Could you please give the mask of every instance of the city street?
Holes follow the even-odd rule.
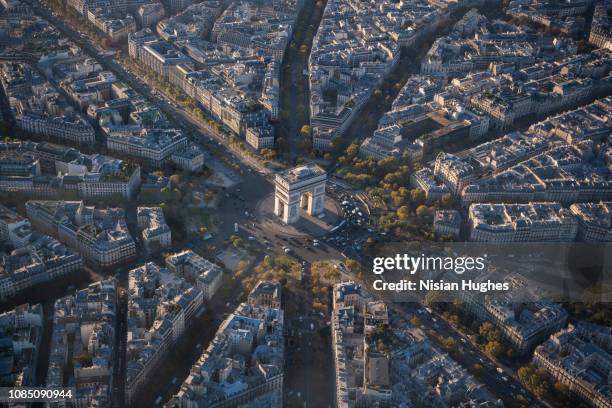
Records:
[[[307,0],[302,8],[294,34],[292,44],[284,55],[280,79],[281,96],[279,117],[280,121],[277,126],[278,135],[286,139],[287,147],[290,160],[294,160],[302,154],[300,142],[301,137],[300,132],[302,125],[308,124],[310,116],[309,103],[310,97],[308,75],[304,74],[308,71],[308,58],[312,45],[312,40],[321,19],[324,8],[326,2],[317,2],[313,0]]]
[[[286,406],[322,407],[333,406],[334,384],[331,380],[334,376],[334,366],[330,363],[333,359],[331,348],[331,336],[325,320],[310,310],[309,298],[285,297],[285,316],[287,327],[285,388],[284,395]]]

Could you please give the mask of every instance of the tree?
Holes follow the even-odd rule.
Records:
[[[308,125],[303,125],[300,130],[300,133],[303,138],[310,138],[311,134],[311,127]]]
[[[323,313],[325,313],[327,310],[326,306],[323,304],[317,301],[314,301],[313,304],[313,309],[318,312]]]
[[[411,200],[415,205],[419,205],[425,203],[426,199],[426,195],[425,191],[419,188],[414,188],[416,189],[411,190]]]
[[[359,152],[359,144],[355,143],[353,143],[349,145],[346,150],[346,157],[350,159],[351,160],[356,157]]]
[[[544,369],[537,369],[534,365],[530,365],[519,368],[518,373],[519,379],[524,386],[540,398],[544,398],[549,393],[550,385],[548,377]]]
[[[446,337],[441,339],[441,346],[447,351],[453,350],[456,346],[456,342],[453,338],[449,337]]]
[[[398,219],[401,221],[406,221],[408,218],[410,214],[409,208],[406,206],[401,206],[397,211]]]
[[[448,314],[447,319],[450,324],[456,327],[458,327],[460,324],[460,320],[458,315],[454,314]]]
[[[276,157],[276,153],[274,150],[267,148],[261,150],[261,155],[266,159],[271,160],[275,158]]]
[[[554,385],[555,390],[565,397],[567,398],[570,394],[570,390],[569,386],[559,381],[556,381]]]
[[[479,334],[480,334],[486,338],[488,333],[495,328],[493,326],[490,322],[483,322],[479,329]]]
[[[88,367],[92,366],[93,362],[92,356],[86,352],[81,354],[77,357],[77,360],[82,367]]]
[[[495,358],[498,358],[502,353],[502,346],[500,342],[498,341],[490,341],[485,345],[484,352]]]
[[[420,218],[424,217],[424,216],[428,215],[429,211],[429,209],[427,206],[423,205],[419,205],[416,210],[416,215]]]
[[[182,180],[182,179],[181,175],[177,174],[174,174],[170,176],[169,179],[172,184],[172,186],[176,187],[179,186]]]
[[[405,207],[407,209],[409,208],[403,205],[405,201],[404,197],[397,191],[391,191],[390,196],[391,194],[391,200],[394,207],[398,207],[398,211],[399,211],[400,206],[401,207]],[[399,216],[399,212],[398,212],[398,216]]]
[[[480,326],[479,330],[479,334],[483,336],[486,340],[490,342],[497,341],[497,342],[501,341],[501,334],[498,329],[497,329],[489,322],[485,322]]]
[[[235,248],[240,248],[242,247],[244,243],[243,239],[235,235],[232,235],[229,239],[232,244]]]
[[[347,268],[350,272],[355,273],[359,271],[360,266],[358,262],[352,259],[348,258],[347,260],[346,258],[345,264]]]

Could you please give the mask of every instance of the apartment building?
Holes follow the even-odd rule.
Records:
[[[574,241],[578,232],[578,221],[569,210],[563,207],[558,203],[531,203],[527,204],[471,204],[468,213],[468,220],[470,231],[470,241],[485,242],[542,242],[546,241],[563,242],[569,242]]]
[[[608,408],[612,406],[612,394],[607,379],[612,368],[612,361],[610,344],[611,340],[609,327],[603,327],[581,321],[576,324],[571,324],[566,328],[552,334],[548,340],[536,348],[533,357],[533,365],[543,369],[551,376],[553,380],[567,386],[571,393],[577,396],[591,406],[598,408]]]
[[[460,194],[464,187],[468,185],[476,179],[476,168],[469,163],[460,159],[456,156],[442,152],[437,155],[434,167],[434,176],[440,180],[449,190],[452,194],[456,195]]]
[[[256,306],[264,306],[266,307],[280,309],[282,297],[282,287],[279,282],[265,281],[259,281],[251,291],[248,296],[247,303]]]
[[[246,133],[246,142],[252,147],[257,150],[260,150],[266,148],[274,148],[274,132],[271,126],[266,127],[251,127],[247,128]]]
[[[583,242],[612,242],[612,202],[601,202],[597,203],[578,203],[570,205],[570,211],[578,220],[578,232],[577,239]]]
[[[128,231],[123,210],[116,208],[101,209],[85,206],[82,201],[27,201],[26,206],[27,214],[32,226],[54,237],[76,251],[88,262],[99,267],[112,267],[132,260],[136,254],[135,242]]]
[[[186,149],[175,151],[171,157],[172,162],[178,167],[183,170],[189,172],[196,172],[201,170],[204,166],[204,154],[200,148],[196,144],[189,143]]]
[[[155,24],[164,18],[165,12],[164,5],[160,2],[155,2],[153,3],[143,4],[139,6],[136,12],[136,20],[140,28],[149,27]]]
[[[105,129],[106,137],[106,147],[110,150],[124,155],[143,159],[148,161],[155,166],[160,166],[175,153],[187,147],[188,141],[181,131],[176,129],[144,129],[139,126],[133,127],[109,127]]]
[[[457,237],[460,235],[461,225],[461,217],[459,212],[455,210],[438,210],[435,214],[433,224],[433,230],[436,235],[444,237]]]
[[[141,232],[141,237],[145,247],[148,252],[157,252],[172,245],[171,231],[165,220],[162,208],[160,207],[137,207],[137,225]]]
[[[106,156],[96,154],[88,155],[81,154],[78,150],[48,143],[28,142],[19,143],[6,143],[2,144],[3,151],[0,155],[0,191],[9,192],[18,192],[29,196],[40,197],[56,198],[66,194],[71,194],[84,198],[115,198],[119,196],[129,200],[135,197],[140,185],[140,166],[121,160]]]
[[[38,233],[33,233],[25,245],[9,253],[2,258],[2,266],[0,274],[0,300],[4,301],[34,286],[43,284],[58,278],[82,270],[83,262],[81,256],[52,237]]]
[[[603,1],[596,5],[592,20],[591,30],[589,36],[589,43],[599,48],[604,48],[612,51],[612,33],[611,35],[612,20],[610,17],[610,10],[612,6],[609,1]]]
[[[115,358],[115,325],[117,316],[116,283],[113,278],[94,283],[72,295],[57,299],[54,305],[53,327],[46,383],[48,387],[62,387],[67,381],[76,388],[75,404],[82,406],[110,406],[112,398],[113,370]]]
[[[191,250],[186,250],[172,255],[166,258],[166,265],[170,271],[184,277],[189,282],[202,291],[205,300],[210,300],[215,294],[221,285],[223,278],[223,272],[221,268],[215,264],[203,258]]]
[[[29,243],[32,233],[31,225],[28,219],[11,210],[3,205],[0,205],[0,242],[10,245],[15,248],[21,248]]]

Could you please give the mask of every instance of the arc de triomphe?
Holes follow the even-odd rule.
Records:
[[[315,216],[324,211],[327,174],[320,166],[310,163],[293,168],[277,174],[275,177],[275,191],[274,214],[278,216],[287,224],[292,224],[298,221],[300,217],[300,209],[305,209],[308,214]]]

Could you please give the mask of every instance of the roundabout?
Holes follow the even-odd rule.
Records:
[[[328,196],[325,201],[324,210],[317,216],[308,215],[305,211],[301,212],[299,220],[292,224],[285,224],[278,216],[274,214],[274,206],[275,194],[271,193],[258,202],[255,209],[255,215],[261,228],[265,233],[269,234],[268,239],[275,235],[280,235],[298,238],[317,238],[325,235],[341,222],[342,218],[340,205]]]

